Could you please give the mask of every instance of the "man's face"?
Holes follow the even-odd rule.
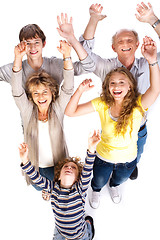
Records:
[[[40,57],[42,57],[42,49],[43,49],[45,45],[46,44],[41,42],[43,41],[39,38],[31,38],[33,39],[29,39],[25,40],[27,44],[26,51],[27,49],[27,58],[29,58],[33,60],[35,60],[39,58]]]
[[[134,57],[135,55],[135,53],[139,45],[139,40],[138,42],[133,32],[131,31],[125,30],[121,30],[123,31],[118,32],[115,38],[115,40],[112,46],[113,50],[117,53],[119,59],[125,58],[128,57]]]

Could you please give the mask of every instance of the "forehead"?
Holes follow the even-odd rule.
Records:
[[[63,167],[66,166],[71,166],[72,168],[72,166],[77,168],[78,170],[78,167],[76,163],[72,162],[68,162],[64,164]]]
[[[133,32],[128,30],[122,30],[118,32],[117,33],[115,37],[115,40],[123,39],[128,38],[136,40],[136,38]]]
[[[109,80],[109,81],[118,80],[127,80],[128,82],[128,77],[124,74],[122,73],[116,72],[112,74]]]
[[[35,85],[33,84],[30,89],[32,91],[40,91],[49,90],[48,86],[45,85],[41,83],[37,85]]]
[[[39,41],[37,42],[42,42],[42,39],[37,36],[38,37],[33,38],[35,37],[32,38],[24,39],[22,39],[30,43],[33,43]]]

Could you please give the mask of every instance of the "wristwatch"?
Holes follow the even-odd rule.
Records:
[[[154,28],[160,23],[160,19],[159,19],[151,26]]]

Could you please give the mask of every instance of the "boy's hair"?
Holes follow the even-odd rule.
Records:
[[[102,89],[101,98],[103,102],[104,100],[109,107],[110,107],[113,105],[114,101],[114,99],[110,92],[109,88],[109,84],[110,78],[114,73],[119,73],[125,75],[128,79],[130,85],[130,89],[124,98],[122,105],[122,109],[118,118],[115,131],[116,134],[122,133],[124,135],[127,129],[130,117],[135,107],[139,108],[139,109],[143,116],[144,113],[142,109],[137,103],[138,96],[140,95],[138,91],[136,78],[134,78],[132,74],[128,69],[123,67],[118,67],[120,68],[114,69],[106,75],[106,77],[102,85]],[[131,132],[132,130],[132,120],[131,122]]]
[[[122,29],[118,31],[112,36],[112,43],[114,46],[115,40],[115,39],[118,33],[124,31],[128,31],[133,33],[135,37],[137,42],[139,41],[139,37],[137,32],[134,30],[126,29]]]
[[[60,173],[63,166],[67,163],[72,162],[76,164],[78,168],[78,176],[77,181],[79,181],[81,174],[83,166],[84,165],[80,162],[80,158],[78,157],[69,157],[67,158],[66,158],[62,160],[58,161],[59,162],[55,165],[54,174],[54,180],[55,182],[59,182]]]
[[[36,72],[34,73],[27,79],[25,87],[26,92],[27,96],[30,101],[33,101],[32,94],[32,92],[33,88],[37,86],[37,87],[42,84],[49,88],[52,94],[52,101],[55,102],[55,101],[59,95],[59,86],[56,80],[53,79],[49,74],[44,71],[39,71],[41,72]]]
[[[44,33],[37,24],[29,24],[25,26],[20,30],[19,37],[20,42],[24,40],[26,40],[35,38],[39,38],[43,41],[41,42],[44,43],[46,39],[46,35],[45,37]]]

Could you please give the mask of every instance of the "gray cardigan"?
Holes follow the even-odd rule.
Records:
[[[53,156],[53,166],[61,159],[68,156],[68,151],[64,134],[63,128],[63,124],[64,112],[67,104],[70,98],[73,93],[74,87],[74,70],[63,70],[64,79],[63,84],[61,88],[59,97],[57,98],[55,102],[50,104],[49,113],[49,131],[51,143],[52,152]],[[38,148],[39,150],[38,141],[38,109],[36,105],[32,102],[28,100],[27,96],[23,87],[22,86],[22,70],[17,73],[12,73],[11,83],[12,89],[12,93],[17,106],[20,111],[23,124],[24,132],[24,141],[28,144],[29,150],[29,158],[32,163],[38,171],[39,166],[39,155]],[[31,181],[26,177],[28,183]]]

